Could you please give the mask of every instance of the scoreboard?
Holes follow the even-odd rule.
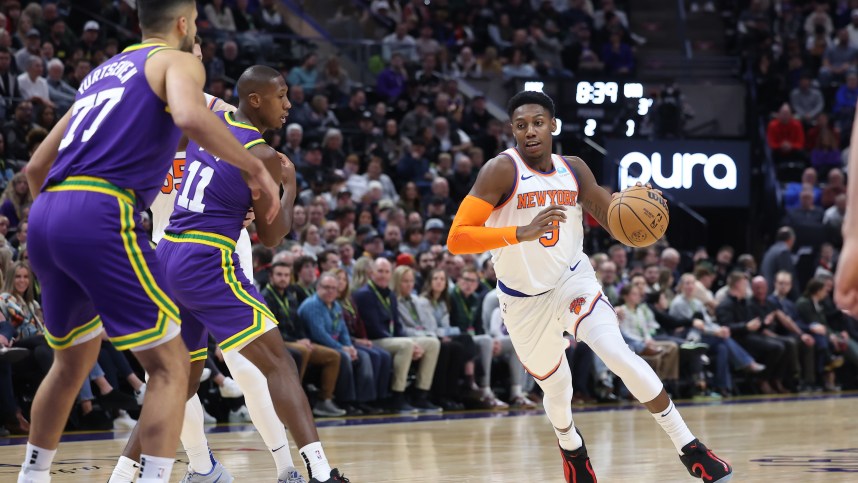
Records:
[[[653,99],[648,97],[643,84],[639,82],[616,80],[603,80],[553,79],[545,81],[521,80],[516,81],[517,90],[543,91],[554,100],[557,111],[556,116],[562,125],[562,132],[572,132],[588,137],[600,138],[604,136],[619,137],[633,137],[641,133],[644,119],[653,107]]]

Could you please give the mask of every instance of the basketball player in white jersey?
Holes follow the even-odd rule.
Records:
[[[477,253],[491,250],[497,277],[501,312],[518,357],[544,391],[544,407],[559,440],[566,481],[570,483],[590,483],[596,480],[581,434],[575,427],[571,413],[572,385],[571,373],[564,351],[568,345],[563,336],[564,330],[590,346],[613,372],[620,376],[634,396],[644,404],[671,439],[690,474],[709,483],[729,481],[733,470],[692,435],[651,367],[631,351],[622,338],[613,308],[602,293],[587,255],[583,253],[583,210],[587,210],[606,229],[611,194],[599,186],[589,168],[580,158],[551,154],[552,132],[557,128],[553,101],[542,92],[521,92],[510,100],[508,110],[517,147],[505,151],[483,166],[473,187],[459,208],[448,239],[448,248],[454,254]]]
[[[238,351],[224,352],[224,361],[244,394],[246,404],[253,422],[273,456],[278,474],[278,483],[307,483],[295,467],[292,459],[286,430],[276,413],[270,396],[266,379],[262,372]],[[198,395],[194,395],[186,404],[181,436],[181,441],[189,460],[188,470],[181,483],[203,483],[207,482],[228,483],[234,479],[211,453],[204,430],[204,415],[202,405]],[[158,243],[163,237],[175,204],[175,199],[180,189],[185,166],[185,155],[184,148],[187,144],[187,138],[183,138],[180,143],[172,169],[167,175],[164,186],[150,207],[152,212],[153,242]],[[241,234],[235,246],[247,279],[252,280],[252,259],[250,238],[246,228]],[[122,455],[108,483],[129,483],[134,481],[136,462]],[[214,96],[205,94],[207,104],[212,111],[235,111],[235,107]],[[201,59],[200,41],[197,37],[193,50],[194,55]],[[133,453],[133,449],[126,447],[126,454]]]

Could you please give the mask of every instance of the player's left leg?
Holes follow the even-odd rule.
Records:
[[[246,404],[253,423],[273,457],[278,475],[278,481],[286,483],[305,483],[303,477],[297,472],[292,457],[286,430],[276,413],[268,387],[268,383],[263,373],[252,363],[238,351],[229,351],[224,354],[224,361],[244,394]]]
[[[691,475],[709,482],[727,482],[732,476],[732,468],[703,445],[690,431],[653,370],[645,361],[633,353],[623,339],[619,330],[615,312],[608,302],[598,293],[598,299],[590,304],[592,309],[575,321],[576,335],[577,339],[584,342],[605,362],[609,369],[620,377],[634,396],[645,405],[655,419],[672,440],[683,462]]]
[[[270,326],[266,332],[247,343],[244,347],[236,348],[265,375],[276,412],[282,422],[292,431],[311,478],[311,483],[347,481],[342,478],[336,469],[331,469],[321,444],[309,404],[298,379],[298,371],[292,358],[283,348],[282,338],[272,322],[266,318],[265,324]]]
[[[596,483],[596,478],[582,436],[575,426],[571,409],[573,392],[572,375],[565,353],[568,342],[563,336],[563,327],[557,322],[558,318],[552,306],[551,294],[532,297],[521,297],[501,292],[499,299],[504,321],[517,356],[526,370],[531,374],[543,391],[543,406],[556,434],[563,461],[565,481],[569,483]]]

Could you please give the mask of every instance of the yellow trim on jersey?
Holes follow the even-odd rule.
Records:
[[[158,47],[169,48],[166,43],[157,42],[153,43],[141,43],[130,45],[121,52],[124,53],[131,52],[151,47]]]
[[[253,147],[261,144],[265,144],[267,142],[262,138],[249,142],[243,145],[247,149],[249,149]]]
[[[173,50],[169,47],[159,47],[154,49],[147,53],[147,59],[151,58],[154,55],[159,52],[166,50]]]
[[[123,189],[104,179],[90,176],[70,176],[56,185],[49,186],[45,191],[53,192],[68,191],[85,191],[96,192],[112,196],[129,205],[134,206],[136,203],[136,197],[133,190]]]
[[[253,315],[254,322],[251,326],[232,336],[227,339],[219,345],[224,352],[228,352],[235,349],[239,345],[255,338],[262,334],[265,326],[263,318],[268,317],[260,311],[254,310]]]
[[[169,320],[172,318],[160,310],[157,322],[154,327],[122,336],[108,338],[117,350],[126,350],[152,343],[162,338],[166,332]],[[174,319],[178,323],[179,319]]]
[[[207,352],[208,348],[205,348],[189,352],[190,360],[192,362],[199,361],[207,359]]]
[[[243,287],[237,278],[235,270],[235,266],[232,261],[232,256],[233,252],[228,250],[222,250],[222,267],[224,274],[224,280],[239,300],[261,312],[266,316],[272,319],[272,321],[276,321],[276,319],[268,307],[248,293]]]
[[[57,350],[65,349],[74,345],[75,341],[91,333],[101,327],[102,327],[102,321],[101,317],[97,315],[94,318],[83,324],[74,328],[67,334],[63,337],[58,337],[51,334],[45,328],[45,340],[52,349]]]
[[[224,117],[228,124],[232,126],[241,128],[255,131],[255,132],[259,133],[259,130],[250,124],[235,120],[233,113],[226,111]]]
[[[224,274],[224,280],[239,300],[247,304],[253,309],[254,317],[254,323],[250,326],[223,341],[219,345],[223,351],[228,351],[248,340],[256,337],[263,332],[265,327],[264,318],[270,319],[276,325],[276,319],[270,309],[255,298],[244,289],[236,277],[235,266],[232,262],[232,252],[226,250],[222,250],[222,266]]]
[[[165,232],[163,238],[176,243],[197,243],[213,247],[221,250],[225,249],[231,251],[235,251],[236,242],[230,238],[219,234],[195,230],[188,230],[181,233],[175,233]]]
[[[221,342],[219,345],[223,351],[229,351],[242,343],[259,335],[265,329],[264,318],[268,318],[276,325],[276,318],[270,309],[246,291],[237,277],[232,257],[235,250],[235,241],[225,236],[214,233],[195,230],[189,230],[178,234],[166,232],[163,239],[178,243],[196,243],[219,249],[221,253],[221,267],[223,271],[223,279],[238,300],[252,308],[254,315],[254,320],[253,324]]]
[[[137,241],[137,236],[134,230],[133,210],[132,206],[120,202],[120,234],[132,268],[137,276],[138,280],[146,293],[159,310],[180,324],[180,317],[178,308],[159,287],[147,265]]]

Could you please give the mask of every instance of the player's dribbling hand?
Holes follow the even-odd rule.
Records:
[[[852,314],[858,313],[858,272],[855,268],[858,263],[858,241],[851,239],[847,238],[844,242],[839,259],[834,282],[834,300],[839,308]]]
[[[519,242],[536,240],[555,228],[557,223],[566,222],[566,206],[556,205],[553,204],[540,211],[529,225],[518,227],[516,231],[516,237]]]
[[[645,185],[645,189],[653,191],[659,195],[659,196],[663,197],[663,192],[659,189],[653,188],[653,187],[650,182]],[[635,183],[635,187],[641,187],[643,186],[641,182],[639,181]]]
[[[275,219],[280,210],[279,187],[268,172],[260,162],[261,169],[255,172],[249,173],[249,177],[247,183],[249,188],[251,189],[252,199],[258,199],[264,194],[268,200],[269,205],[264,215],[264,217],[267,223],[272,223]]]

